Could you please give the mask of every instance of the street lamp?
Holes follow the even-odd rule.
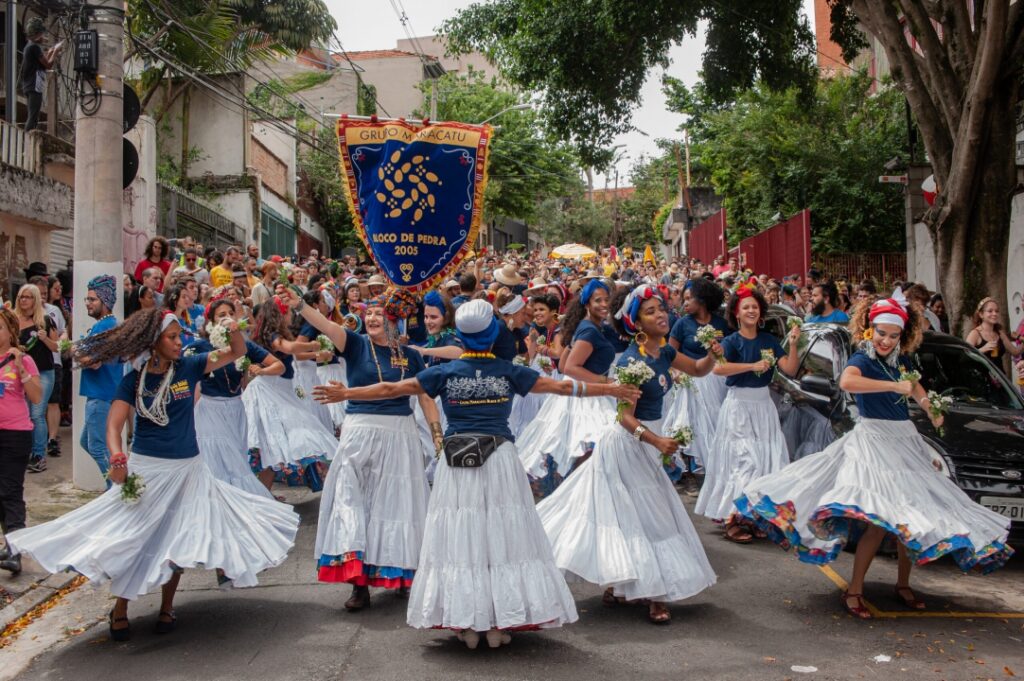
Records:
[[[510,111],[518,111],[532,109],[532,104],[528,103],[521,103],[508,107],[489,117],[478,125],[482,125]]]

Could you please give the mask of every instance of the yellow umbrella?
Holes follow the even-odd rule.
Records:
[[[597,253],[592,249],[581,244],[575,243],[570,243],[559,246],[550,253],[550,257],[561,259],[587,258],[596,257]]]

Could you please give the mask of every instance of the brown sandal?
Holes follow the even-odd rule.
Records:
[[[925,610],[927,606],[925,602],[917,598],[910,586],[896,586],[893,591],[897,597],[903,604],[906,608],[913,610]],[[909,593],[909,597],[905,594]]]
[[[605,605],[612,606],[624,604],[627,600],[624,598],[615,596],[613,592],[613,588],[607,588],[602,596],[602,601]]]
[[[870,611],[866,606],[863,598],[863,594],[852,594],[847,591],[842,594],[842,602],[845,609],[853,616],[862,620],[871,619],[873,616]],[[851,606],[850,599],[856,599],[856,605]]]
[[[753,540],[753,536],[747,528],[738,523],[730,523],[726,525],[724,537],[738,544],[749,544]]]
[[[649,610],[648,616],[649,620],[652,624],[661,625],[670,623],[671,619],[671,614],[667,606],[663,603],[651,602],[649,606],[659,606],[662,608],[656,611],[653,608]]]

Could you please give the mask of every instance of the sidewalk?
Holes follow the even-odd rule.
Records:
[[[48,469],[41,473],[27,473],[25,485],[25,497],[27,508],[28,526],[34,526],[56,518],[84,504],[99,495],[95,492],[88,492],[74,488],[72,484],[72,465],[71,428],[61,428],[59,433],[64,455],[60,457],[47,459]],[[0,572],[0,631],[38,605],[49,599],[76,577],[76,573],[62,573],[51,576],[32,559],[25,557],[23,561],[23,570],[16,578],[7,572]]]

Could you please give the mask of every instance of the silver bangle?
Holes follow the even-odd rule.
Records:
[[[633,436],[637,441],[641,441],[643,434],[649,430],[644,426],[639,424],[634,431]]]

